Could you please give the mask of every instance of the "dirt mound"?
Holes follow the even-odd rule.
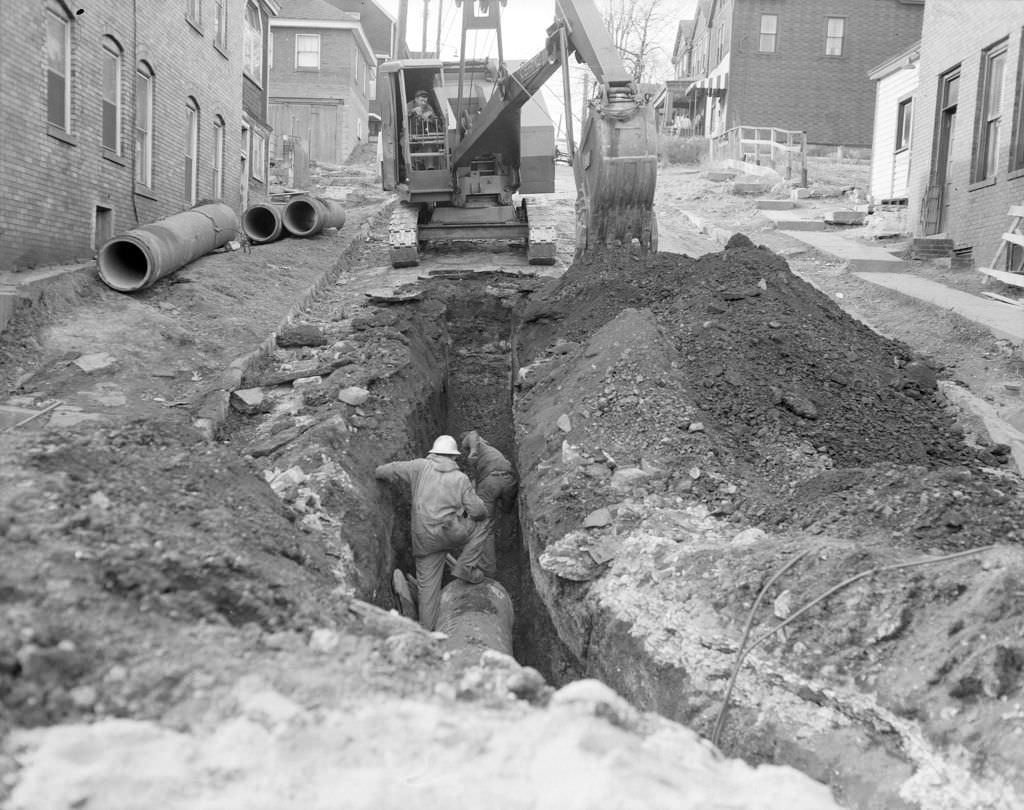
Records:
[[[1007,446],[971,447],[937,388],[938,370],[900,343],[879,336],[792,273],[782,257],[744,241],[729,249],[697,259],[665,253],[644,257],[627,252],[588,255],[533,301],[525,314],[519,349],[524,364],[568,354],[628,308],[646,308],[671,352],[648,353],[630,372],[617,369],[613,386],[635,437],[657,437],[660,463],[682,469],[700,459],[740,486],[738,495],[728,486],[694,486],[694,491],[721,513],[772,525],[841,525],[851,532],[884,531],[906,534],[923,545],[962,548],[997,536],[1017,538],[1023,515],[1017,502],[1007,508],[1009,483],[1001,483],[998,468],[1008,460]],[[588,413],[608,414],[608,391],[577,391],[576,398]],[[631,382],[631,400],[622,398],[622,383]],[[678,388],[677,396],[664,397],[665,388]]]

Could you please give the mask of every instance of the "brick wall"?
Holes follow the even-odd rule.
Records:
[[[866,146],[871,145],[875,86],[868,76],[870,70],[915,42],[921,36],[922,6],[893,0],[775,0],[736,0],[731,41],[731,66],[728,95],[727,126],[758,125],[806,131],[809,143]],[[825,56],[826,20],[829,16],[846,19],[843,55]],[[777,48],[774,53],[758,53],[761,14],[778,14]]]
[[[194,26],[186,21],[184,2],[138,3],[138,25],[132,25],[132,0],[95,0],[71,16],[71,117],[66,134],[47,126],[45,3],[5,3],[5,29],[8,34],[0,59],[5,80],[0,86],[0,143],[0,170],[4,179],[4,208],[0,215],[0,271],[89,259],[95,253],[95,213],[98,206],[109,210],[114,234],[188,208],[185,186],[186,101],[193,96],[200,109],[199,199],[213,197],[214,115],[220,115],[225,125],[224,200],[237,209],[240,201],[240,141],[242,106],[242,27],[246,0],[229,0],[227,41],[224,54],[213,46],[212,2],[203,2],[207,17]],[[153,179],[151,189],[133,189],[135,78],[138,60],[146,60],[154,70]],[[101,144],[103,36],[112,37],[121,47],[121,155],[105,153]]]
[[[974,0],[967,6],[957,0],[928,0],[925,9],[920,66],[920,80],[913,131],[913,158],[910,191],[910,214],[918,235],[924,235],[920,223],[922,203],[935,167],[938,90],[941,76],[959,65],[960,77],[952,159],[949,163],[947,212],[944,229],[958,247],[973,246],[975,265],[989,266],[1000,243],[1000,236],[1011,224],[1007,214],[1008,206],[1024,203],[1024,171],[1010,172],[1009,161],[1014,112],[1021,103],[1024,79],[1019,71],[1024,10],[1024,3],[1008,3],[1001,0]],[[1005,38],[1007,42],[1002,138],[995,181],[971,185],[971,159],[977,144],[976,130],[983,49]]]

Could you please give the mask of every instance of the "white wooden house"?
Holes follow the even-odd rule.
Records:
[[[905,208],[909,200],[909,188],[914,104],[919,82],[918,64],[920,55],[920,42],[872,70],[868,75],[876,84],[874,123],[869,193],[875,206]]]

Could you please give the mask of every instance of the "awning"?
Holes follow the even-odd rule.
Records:
[[[705,77],[692,84],[686,91],[688,95],[693,94],[695,95],[700,94],[713,97],[720,97],[725,96],[727,90],[728,78],[728,74],[719,74],[721,75]]]
[[[381,121],[381,117],[377,114],[370,112],[372,113],[368,113],[368,119],[372,121]]]

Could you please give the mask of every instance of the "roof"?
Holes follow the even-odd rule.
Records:
[[[359,14],[342,11],[323,0],[279,0],[280,11],[279,16],[284,18],[300,20],[321,21],[359,21]]]
[[[905,50],[894,56],[868,71],[868,77],[875,82],[882,79],[906,67],[912,67],[920,59],[921,40],[918,40]]]

